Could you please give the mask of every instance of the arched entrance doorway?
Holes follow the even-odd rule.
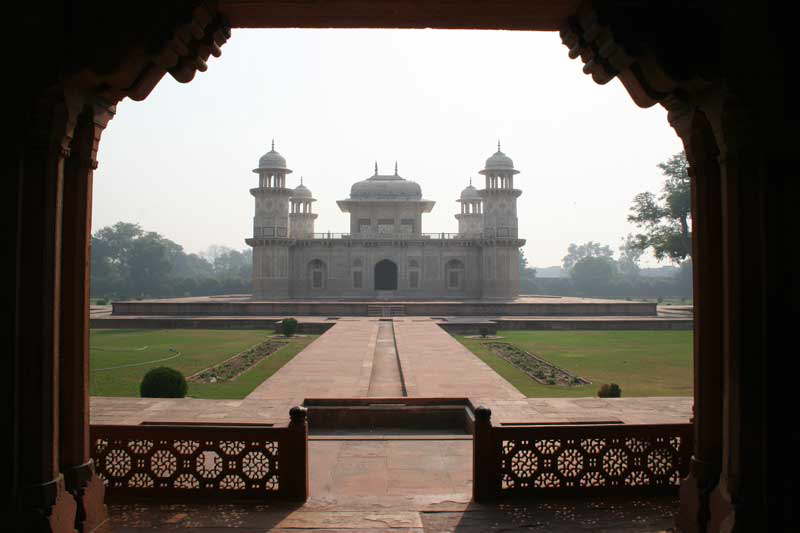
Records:
[[[375,266],[374,276],[375,284],[375,290],[397,290],[398,284],[398,268],[395,262],[385,259],[378,262]]]

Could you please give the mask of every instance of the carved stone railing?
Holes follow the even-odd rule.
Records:
[[[473,494],[475,501],[486,501],[508,494],[587,494],[631,491],[638,492],[664,492],[677,493],[680,479],[687,474],[692,450],[692,424],[596,424],[576,425],[496,426],[491,423],[491,410],[479,406],[475,411]]]
[[[90,432],[92,455],[98,476],[105,482],[109,501],[134,498],[195,499],[220,501],[246,499],[264,500],[277,497],[291,499],[306,500],[308,495],[308,454],[307,445],[308,425],[305,407],[296,407],[291,410],[291,421],[287,426],[251,425],[164,424],[129,426],[107,425],[92,425]]]

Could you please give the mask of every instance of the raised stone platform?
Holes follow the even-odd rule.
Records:
[[[238,316],[374,316],[385,310],[387,315],[426,316],[478,316],[491,317],[514,316],[657,316],[656,303],[554,296],[524,296],[508,301],[480,300],[390,301],[304,300],[256,301],[245,295],[237,295],[112,302],[113,316]]]
[[[416,531],[509,531],[533,528],[554,532],[582,530],[627,531],[662,531],[671,526],[677,502],[674,497],[611,504],[603,500],[540,503],[536,500],[504,501],[502,509],[472,502],[472,430],[452,425],[452,414],[461,406],[485,405],[491,409],[494,424],[504,425],[685,423],[691,418],[692,397],[631,398],[527,398],[438,326],[436,320],[400,316],[392,319],[346,318],[329,322],[335,325],[242,400],[126,398],[91,397],[91,423],[128,425],[170,423],[235,424],[287,424],[291,407],[303,403],[309,408],[309,500],[301,505],[220,506],[213,508],[188,505],[127,504],[110,506],[110,531],[180,530],[203,527],[211,531]],[[92,310],[94,320],[101,310]],[[374,394],[392,394],[388,399]]]

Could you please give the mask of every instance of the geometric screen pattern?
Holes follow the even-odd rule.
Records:
[[[620,425],[617,432],[593,432],[587,427],[562,427],[560,432],[548,431],[546,438],[539,438],[528,428],[518,428],[526,432],[518,438],[509,438],[508,428],[504,428],[501,444],[500,479],[501,491],[518,490],[543,490],[574,489],[579,491],[597,489],[602,492],[608,489],[677,487],[682,476],[686,475],[691,449],[691,426],[687,424],[671,432],[666,432],[667,427],[662,426],[659,431],[633,431],[631,426]]]
[[[173,493],[180,492],[212,493],[235,491],[240,496],[267,496],[279,490],[279,443],[274,432],[282,430],[272,427],[269,437],[258,429],[248,438],[244,435],[225,435],[224,428],[136,427],[147,431],[138,431],[133,434],[125,430],[115,431],[110,425],[92,428],[92,455],[97,473],[104,481],[111,493],[138,492],[154,493],[163,492]]]

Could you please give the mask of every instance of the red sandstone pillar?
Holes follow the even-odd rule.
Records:
[[[308,441],[308,425],[307,408],[300,406],[295,406],[290,409],[289,437],[283,440],[284,446],[280,448],[279,467],[281,472],[279,481],[281,494],[285,497],[294,500],[307,501],[309,492]]]
[[[15,521],[21,531],[74,532],[76,505],[74,499],[65,489],[63,476],[59,472],[59,427],[58,412],[60,268],[63,175],[63,165],[81,100],[60,93],[38,106],[32,121],[31,133],[25,141],[19,177],[18,255],[19,259],[16,304],[16,421],[17,496]]]
[[[75,497],[77,504],[77,528],[84,532],[94,531],[107,517],[104,502],[105,486],[95,472],[90,455],[89,426],[89,309],[92,188],[93,172],[97,165],[96,155],[101,133],[114,113],[114,106],[95,105],[93,109],[87,109],[77,120],[70,157],[65,161],[64,178],[62,236],[60,329],[60,444],[61,448],[60,465],[65,478],[67,490]]]
[[[475,420],[473,443],[473,500],[477,502],[489,501],[496,498],[500,491],[500,480],[499,471],[500,451],[492,434],[491,409],[480,405],[474,410]]]
[[[769,529],[766,522],[771,491],[783,491],[786,487],[769,487],[767,483],[768,465],[772,462],[786,461],[787,457],[768,457],[766,369],[770,365],[781,368],[785,355],[775,342],[783,335],[781,328],[773,328],[768,336],[767,324],[778,325],[777,315],[789,306],[772,308],[765,307],[771,296],[775,304],[781,302],[776,290],[789,290],[779,279],[769,279],[767,269],[785,258],[781,243],[769,240],[769,221],[779,215],[769,211],[770,202],[780,206],[780,195],[770,195],[771,188],[779,191],[781,180],[785,186],[790,178],[776,176],[775,184],[771,183],[764,153],[760,153],[755,131],[745,131],[752,122],[732,108],[724,114],[728,145],[721,150],[721,179],[723,282],[723,378],[725,383],[723,401],[723,453],[720,480],[710,497],[709,531],[759,531]],[[785,517],[774,516],[775,523],[780,523]]]
[[[720,177],[717,147],[709,124],[704,115],[697,111],[691,126],[690,136],[686,141],[692,179],[692,256],[694,279],[694,447],[689,474],[681,483],[681,506],[676,522],[683,532],[705,531],[709,517],[709,494],[716,485],[719,477],[722,449],[722,343],[722,225]]]

